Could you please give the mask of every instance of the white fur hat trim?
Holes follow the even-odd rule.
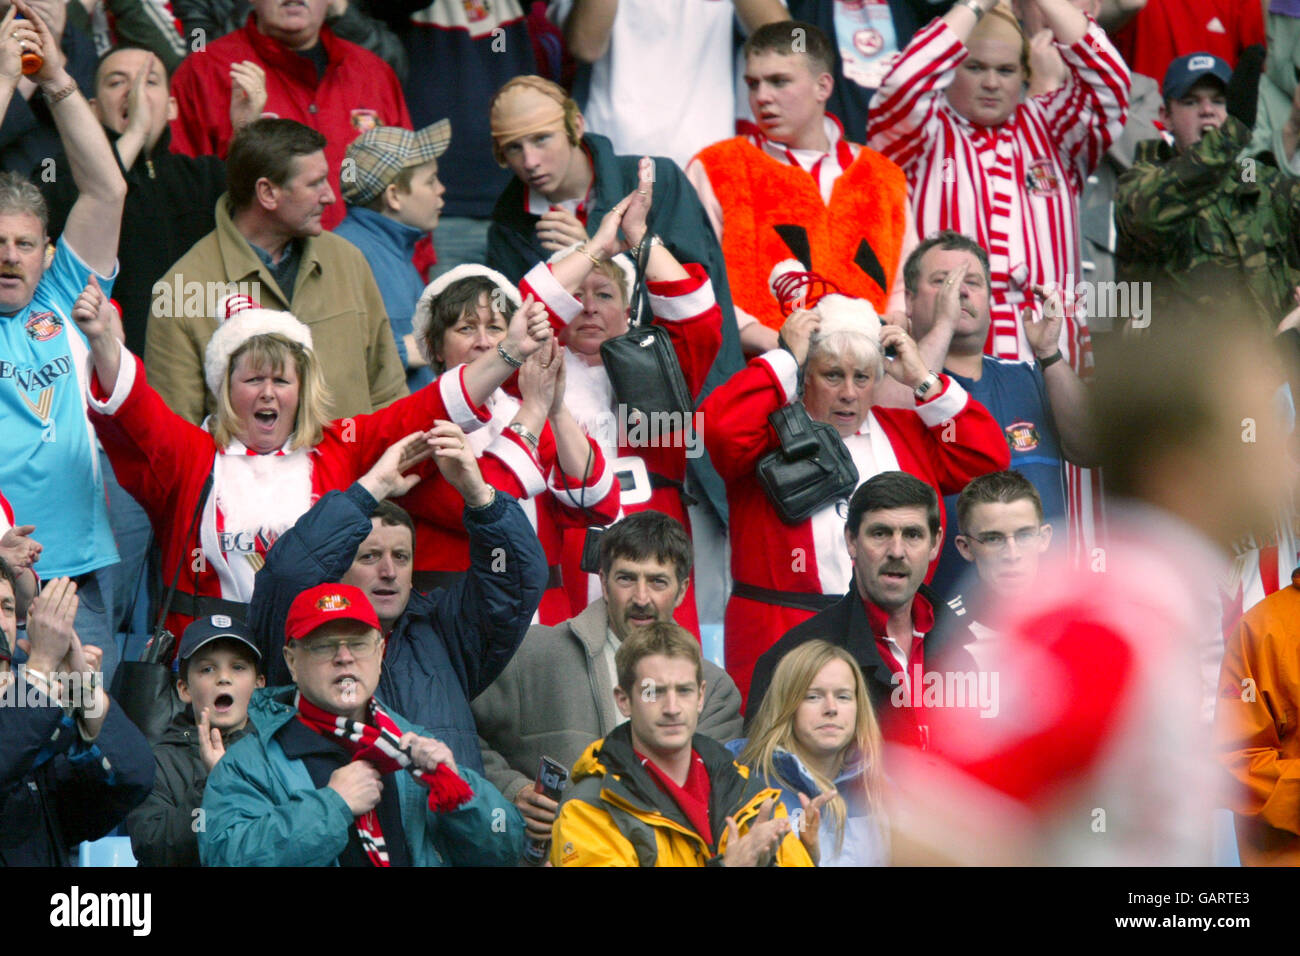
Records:
[[[204,367],[206,385],[214,395],[218,395],[227,377],[230,358],[248,339],[258,335],[279,334],[311,351],[313,347],[311,331],[290,313],[263,309],[247,295],[228,295],[222,299],[217,308],[218,327],[206,347]]]
[[[412,332],[421,354],[427,363],[433,365],[433,358],[428,352],[425,342],[426,335],[431,321],[431,302],[454,282],[473,276],[480,276],[488,279],[501,288],[517,309],[521,306],[522,300],[518,288],[499,272],[481,264],[466,263],[455,267],[428,284],[419,298],[412,320]]]

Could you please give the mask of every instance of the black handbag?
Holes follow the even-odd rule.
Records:
[[[159,743],[173,719],[186,707],[175,690],[175,677],[169,662],[177,639],[164,625],[175,594],[186,556],[183,551],[160,611],[152,637],[146,646],[141,661],[122,661],[115,672],[111,693],[113,699],[151,745]],[[186,540],[191,540],[213,483],[213,476],[210,471],[199,497],[199,501]]]
[[[651,247],[648,229],[636,265],[635,285],[628,297],[632,311],[628,333],[606,340],[600,347],[601,356],[617,401],[624,407],[627,420],[634,423],[639,417],[663,412],[683,416],[672,421],[684,421],[694,409],[694,401],[686,382],[669,333],[661,327],[643,321],[646,310],[645,270]]]
[[[851,495],[858,482],[858,471],[846,446],[835,428],[829,424],[812,421],[801,401],[797,400],[772,412],[768,419],[780,439],[781,447],[760,458],[756,472],[757,480],[784,523],[798,525],[828,502]]]

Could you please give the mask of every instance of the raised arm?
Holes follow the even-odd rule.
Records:
[[[114,273],[126,186],[115,156],[101,125],[65,68],[65,59],[47,25],[23,0],[14,0],[14,4],[36,30],[44,63],[34,77],[46,100],[64,148],[79,195],[68,216],[63,238],[86,264],[103,276]]]
[[[603,57],[608,49],[610,37],[618,9],[618,0],[573,0],[572,7],[563,24],[563,33],[566,46],[577,61],[585,63],[593,63]]]

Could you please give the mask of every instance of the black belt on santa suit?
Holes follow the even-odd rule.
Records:
[[[218,597],[194,595],[177,589],[172,598],[170,612],[196,619],[217,614],[225,615],[244,623],[248,623],[249,604],[226,600]]]
[[[438,588],[448,588],[465,577],[468,571],[414,571],[412,577],[412,582],[415,589],[421,592],[426,593]],[[545,590],[562,587],[561,569],[559,565],[551,565],[548,569],[548,579]]]
[[[820,612],[829,608],[842,599],[843,595],[837,595],[776,590],[750,585],[743,582],[735,581],[732,586],[731,595],[753,601],[807,611]]]

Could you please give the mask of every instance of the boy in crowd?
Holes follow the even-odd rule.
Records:
[[[257,732],[248,721],[248,706],[255,688],[264,686],[260,654],[251,633],[243,623],[224,615],[213,615],[195,620],[185,629],[178,657],[177,693],[188,707],[177,716],[153,751],[157,768],[154,790],[145,802],[132,812],[126,822],[136,860],[143,866],[199,866],[197,831],[203,820],[201,806],[208,775],[233,744],[245,734]]]
[[[399,356],[406,371],[407,386],[413,392],[434,380],[434,375],[415,343],[412,326],[413,315],[426,283],[412,260],[418,242],[438,226],[445,190],[438,177],[438,159],[449,147],[451,136],[450,123],[444,119],[416,132],[397,127],[380,127],[364,133],[348,147],[342,178],[342,195],[348,206],[347,216],[334,233],[360,248],[369,263],[385,305]]]

